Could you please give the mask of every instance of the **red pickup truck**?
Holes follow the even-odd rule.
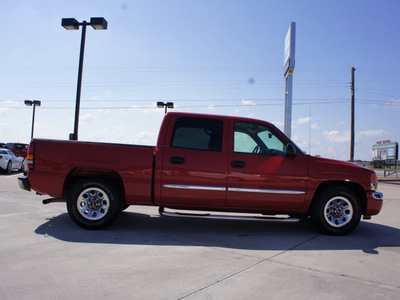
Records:
[[[166,208],[215,211],[257,213],[269,215],[285,214],[291,217],[309,218],[325,233],[336,235],[348,234],[359,224],[362,215],[367,219],[380,212],[383,201],[383,194],[377,191],[377,176],[373,171],[350,163],[314,157],[305,154],[275,126],[267,122],[247,118],[181,113],[167,113],[162,123],[156,147],[58,140],[33,139],[30,144],[27,157],[29,170],[27,176],[19,178],[19,187],[55,197],[43,202],[65,201],[68,212],[73,221],[82,227],[90,229],[101,229],[111,224],[122,210],[130,205],[140,205],[159,206],[161,212]]]

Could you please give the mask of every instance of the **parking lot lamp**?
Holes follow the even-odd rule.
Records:
[[[33,139],[34,128],[35,114],[35,107],[37,106],[41,106],[41,101],[37,100],[26,100],[24,101],[25,105],[29,106],[33,106],[32,124],[31,133],[31,139]]]
[[[85,45],[86,27],[87,25],[91,25],[95,30],[106,30],[108,25],[107,21],[101,17],[92,17],[89,23],[87,21],[79,22],[73,18],[63,18],[61,24],[65,29],[70,30],[79,30],[79,26],[82,26],[82,31],[80,53],[77,86],[76,101],[75,112],[74,133],[71,133],[69,137],[70,140],[78,140],[79,111],[80,109],[81,87],[83,66],[84,52]]]
[[[165,115],[167,112],[167,108],[174,108],[174,103],[172,102],[166,102],[168,103],[161,102],[157,102],[157,107],[160,108],[164,108],[165,106]]]

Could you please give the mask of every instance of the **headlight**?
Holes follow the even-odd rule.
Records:
[[[378,180],[377,176],[375,172],[374,171],[371,175],[371,190],[377,190],[378,188]]]

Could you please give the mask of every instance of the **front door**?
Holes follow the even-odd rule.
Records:
[[[232,121],[231,127],[234,131],[232,141],[230,144],[230,153],[228,169],[228,181],[227,204],[230,207],[270,211],[283,211],[297,209],[303,206],[307,184],[307,163],[303,154],[299,153],[294,157],[287,157],[286,153],[287,143],[283,137],[278,134],[277,130],[263,123],[243,122],[236,122]]]

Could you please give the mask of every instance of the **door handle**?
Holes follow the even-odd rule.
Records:
[[[176,164],[181,165],[185,164],[185,158],[183,157],[170,157],[169,161],[170,161],[171,164]]]
[[[245,168],[246,166],[246,162],[244,161],[233,160],[232,162],[231,160],[231,167],[236,168]]]

